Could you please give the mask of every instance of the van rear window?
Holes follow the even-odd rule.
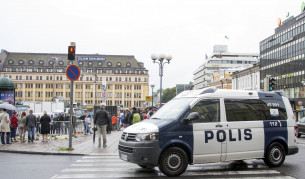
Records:
[[[271,105],[270,107],[269,103],[262,101],[264,100],[256,99],[224,99],[225,105],[227,121],[250,121],[271,120],[287,120],[287,116],[286,112],[285,107],[282,106],[285,104]]]

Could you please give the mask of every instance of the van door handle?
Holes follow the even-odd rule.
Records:
[[[219,124],[217,124],[216,127],[223,127],[223,125]]]

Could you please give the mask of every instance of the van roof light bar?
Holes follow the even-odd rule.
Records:
[[[214,92],[218,89],[215,87],[211,87],[207,88],[203,89],[203,90],[200,94],[212,93],[216,93]]]

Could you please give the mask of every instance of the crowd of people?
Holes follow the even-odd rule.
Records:
[[[0,122],[1,142],[3,145],[7,144],[11,144],[18,141],[16,137],[16,132],[18,129],[19,135],[19,142],[26,142],[26,131],[28,136],[27,141],[29,143],[33,143],[35,138],[35,132],[37,137],[40,133],[42,136],[42,142],[48,142],[50,134],[68,134],[68,130],[69,124],[70,119],[69,114],[63,114],[59,113],[54,115],[48,115],[46,111],[41,117],[40,115],[36,116],[33,114],[33,110],[29,110],[29,114],[22,112],[20,116],[17,112],[13,112],[12,116],[10,118],[7,109],[3,109],[3,111],[0,115]],[[91,135],[96,128],[98,135],[99,140],[98,146],[101,147],[101,135],[103,138],[103,147],[107,147],[106,140],[106,134],[111,134],[111,131],[120,130],[122,127],[125,128],[138,122],[145,119],[149,119],[153,114],[152,108],[150,108],[146,111],[141,111],[133,106],[132,111],[128,109],[123,112],[120,116],[116,116],[116,114],[111,114],[105,110],[105,104],[101,104],[99,110],[95,114],[93,118],[88,115],[87,114],[83,122],[84,124],[84,133],[86,136],[89,132]],[[72,120],[74,132],[75,130],[75,116]]]
[[[123,114],[122,113],[118,119],[115,114],[109,116],[109,112],[105,110],[105,105],[106,104],[102,103],[99,110],[98,110],[94,116],[94,128],[96,128],[98,132],[98,147],[101,147],[101,138],[103,138],[103,148],[107,147],[107,141],[106,134],[110,134],[112,130],[121,130],[119,129],[123,127],[125,128],[137,123],[143,120],[148,119],[153,115],[152,107],[147,110],[149,111],[142,112],[138,109],[134,107],[132,109],[132,113],[128,108],[125,112],[125,115]]]
[[[29,110],[29,114],[26,114],[26,112],[22,112],[20,116],[17,112],[13,112],[10,118],[7,109],[3,109],[2,113],[0,113],[0,124],[1,142],[3,145],[7,144],[11,144],[16,142],[22,142],[22,143],[26,142],[26,131],[28,136],[27,141],[29,143],[33,143],[35,138],[38,139],[40,134],[42,135],[42,142],[49,142],[49,134],[57,134],[59,135],[64,134],[68,134],[68,129],[69,125],[68,124],[70,120],[68,113],[64,118],[64,115],[60,113],[53,115],[48,115],[46,110],[42,116],[36,116],[33,114],[33,110]],[[18,141],[16,137],[16,133],[18,129],[19,135],[19,141]],[[72,121],[75,122],[75,116]],[[86,121],[90,121],[88,118]],[[74,128],[75,130],[75,125]]]

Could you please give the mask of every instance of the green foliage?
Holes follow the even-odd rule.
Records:
[[[176,96],[176,87],[172,87],[174,88],[168,88],[163,91],[162,102],[165,103],[166,103],[172,99]]]
[[[59,147],[59,151],[71,151],[74,150],[68,147],[67,148],[65,147]]]

